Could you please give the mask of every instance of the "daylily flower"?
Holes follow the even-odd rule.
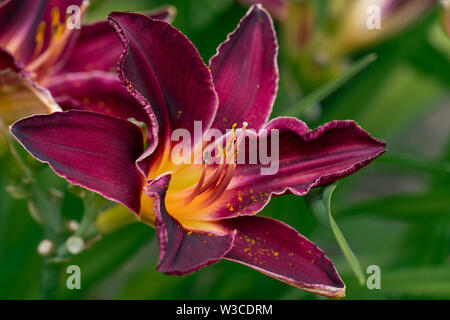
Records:
[[[291,193],[301,196],[306,194],[311,188],[331,183],[360,169],[385,151],[385,143],[373,138],[353,121],[332,121],[312,131],[297,118],[281,117],[268,121],[277,92],[278,72],[276,59],[278,48],[272,20],[260,4],[252,7],[235,30],[219,48],[207,67],[190,41],[180,32],[165,22],[134,13],[111,13],[109,21],[119,34],[124,46],[118,66],[119,77],[130,92],[143,106],[139,121],[147,123],[147,148],[144,152],[144,138],[142,130],[118,112],[112,116],[84,110],[74,110],[30,117],[19,121],[11,127],[11,132],[34,157],[49,164],[55,172],[70,182],[94,191],[131,209],[142,221],[155,226],[160,248],[158,270],[168,274],[185,275],[223,259],[238,262],[295,287],[330,297],[342,297],[345,293],[345,286],[332,263],[318,247],[291,227],[271,218],[256,216],[267,204],[271,197]],[[180,128],[194,134],[195,121],[201,121],[204,129],[213,128],[223,132],[238,125],[248,130],[268,129],[270,139],[274,128],[279,132],[279,169],[276,175],[261,175],[262,164],[238,164],[231,162],[213,165],[205,158],[203,164],[175,164],[170,155],[176,143],[171,140],[171,133]],[[231,153],[241,150],[246,141],[234,143]],[[202,136],[195,138],[194,146],[201,145]],[[239,134],[237,129],[227,135]]]
[[[33,114],[53,112],[74,107],[81,108],[101,107],[107,103],[112,105],[115,101],[130,100],[128,94],[115,76],[111,74],[120,55],[122,48],[120,41],[111,26],[105,21],[84,26],[80,29],[68,23],[71,18],[69,14],[78,15],[80,19],[85,13],[90,1],[74,0],[33,0],[26,4],[19,0],[8,0],[0,3],[0,116],[4,123],[10,124],[19,119]],[[173,8],[164,8],[154,12],[153,18],[170,19]],[[108,92],[112,95],[107,98],[99,96]],[[72,6],[77,6],[79,11],[71,11]]]

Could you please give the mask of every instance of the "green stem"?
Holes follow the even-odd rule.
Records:
[[[42,266],[40,284],[40,299],[51,300],[58,299],[58,294],[59,288],[63,267],[66,265],[63,263],[54,263],[50,261],[45,260]]]
[[[58,248],[64,245],[64,239],[62,235],[64,231],[64,227],[62,218],[60,214],[59,206],[48,199],[41,189],[33,182],[30,188],[32,195],[30,200],[34,203],[36,209],[42,219],[45,238],[51,240],[54,244],[56,248]],[[44,259],[41,272],[40,293],[40,299],[57,299],[62,272],[65,265],[65,259],[61,255],[60,259],[55,259],[54,257]]]
[[[28,200],[31,204],[34,210],[36,210],[44,228],[44,234],[45,238],[51,241],[58,247],[63,243],[62,235],[64,228],[62,217],[61,218],[59,207],[56,202],[51,201],[39,187],[34,179],[32,170],[27,166],[18,152],[9,132],[0,117],[0,131],[4,133],[8,142],[10,153],[18,164],[21,171],[22,181],[29,196]],[[58,295],[59,284],[64,264],[60,262],[56,263],[51,261],[51,259],[47,258],[43,261],[41,272],[40,287],[40,299],[56,299]]]
[[[17,151],[13,141],[12,142],[11,136],[8,129],[4,126],[3,120],[0,116],[0,131],[5,135],[10,151],[11,155],[12,155],[19,165],[19,166],[22,171],[24,177],[27,178],[31,178],[32,174],[31,170],[27,167],[23,160]]]
[[[336,78],[315,90],[305,97],[291,108],[287,110],[286,115],[292,116],[296,117],[301,115],[305,110],[314,105],[320,102],[341,87],[362,70],[377,59],[375,54],[369,54],[362,58],[349,68],[349,70]]]
[[[98,197],[95,193],[91,192],[87,192],[87,193],[83,199],[84,209],[84,213],[80,225],[78,229],[73,235],[86,239],[91,237],[97,234],[97,231],[95,227],[95,223],[99,210],[102,205],[102,201],[99,201]]]
[[[100,209],[103,205],[104,200],[93,192],[88,191],[82,196],[84,207],[84,212],[79,228],[73,233],[72,237],[79,237],[86,241],[98,235],[98,231],[95,225],[96,220]],[[70,256],[70,254],[66,246],[66,242],[64,242],[57,247],[56,255],[50,259],[52,262],[57,263],[65,262]]]
[[[377,163],[382,163],[387,164],[398,165],[416,170],[423,171],[435,174],[450,174],[450,163],[446,162],[442,162],[431,160],[416,156],[412,155],[408,155],[392,152],[390,152],[377,159]]]

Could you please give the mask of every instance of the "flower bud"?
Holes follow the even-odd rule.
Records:
[[[37,250],[39,254],[40,255],[46,257],[52,255],[55,247],[53,242],[47,239],[43,239],[39,244]]]
[[[85,246],[84,241],[82,238],[75,236],[71,237],[69,237],[66,242],[66,248],[69,252],[70,253],[74,255],[81,253],[84,250]]]

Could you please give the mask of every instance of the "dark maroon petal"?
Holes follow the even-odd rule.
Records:
[[[78,39],[68,58],[65,62],[64,67],[57,72],[57,74],[62,74],[74,72],[83,72],[95,70],[114,72],[119,58],[122,51],[122,45],[120,40],[114,30],[105,20],[94,24],[83,26]],[[102,51],[98,51],[100,47]]]
[[[150,105],[158,120],[160,144],[163,149],[169,140],[171,131],[181,127],[190,131],[193,138],[194,121],[201,121],[205,129],[210,126],[216,112],[218,101],[213,85],[211,75],[192,43],[180,32],[165,22],[153,19],[141,14],[128,13],[124,12],[120,13],[116,12],[110,15],[109,20],[118,33],[124,45],[124,50],[119,63],[118,72],[120,78],[126,86],[131,86],[133,94],[141,99],[145,99]]]
[[[58,71],[58,74],[77,72],[83,72],[97,70],[115,72],[119,58],[123,49],[121,41],[111,25],[106,20],[88,25],[82,27],[79,37],[71,53],[69,58],[62,69]],[[151,12],[149,16],[159,20],[171,21],[174,15],[175,11],[174,7],[167,6]],[[101,53],[99,50],[101,47]]]
[[[276,95],[278,82],[278,70],[276,61],[278,50],[278,46],[272,21],[268,13],[259,6],[253,6],[242,20],[236,30],[230,35],[226,41],[219,46],[217,53],[211,60],[210,65],[217,93],[219,97],[219,106],[213,127],[223,131],[232,127],[235,122],[241,127],[243,122],[248,122],[248,128],[259,129],[266,123],[270,115]]]
[[[282,20],[286,17],[287,13],[287,8],[288,6],[285,0],[238,0],[245,5],[252,5],[258,3],[262,4],[277,20]]]
[[[333,264],[317,246],[288,225],[276,220],[264,217],[241,217],[221,221],[226,227],[237,230],[234,247],[224,258],[244,264],[269,276],[288,284],[314,293],[330,297],[343,297],[345,293],[345,286],[338,274]]]
[[[7,69],[9,69],[16,72],[20,72],[23,68],[23,65],[20,65],[20,62],[19,62],[6,50],[0,46],[0,70]]]
[[[0,4],[0,45],[3,46],[16,56],[20,61],[26,64],[30,61],[33,56],[36,43],[35,39],[39,24],[44,20],[46,25],[43,49],[44,51],[48,45],[52,31],[52,10],[56,8],[60,14],[60,23],[64,23],[66,16],[66,10],[71,5],[81,5],[82,0],[37,0],[29,1],[25,4],[20,0],[9,0]]]
[[[63,76],[56,77],[46,83],[46,87],[50,90],[53,96],[60,106],[65,110],[74,109],[92,111],[100,113],[112,115],[123,119],[134,118],[139,121],[146,122],[146,115],[145,111],[129,94],[127,90],[115,76],[109,73],[98,71],[93,72],[79,73],[74,73]]]
[[[50,81],[46,82],[46,86],[51,92],[56,101],[61,107],[64,110],[74,109],[91,111],[106,114],[126,120],[131,118],[138,121],[146,124],[147,130],[147,139],[150,148],[154,148],[157,143],[157,123],[154,115],[148,106],[144,106],[131,95],[116,76],[106,72],[97,71],[82,73],[72,73],[56,77],[52,77]]]
[[[159,262],[156,269],[167,274],[182,275],[193,272],[218,261],[231,250],[235,236],[235,232],[220,234],[214,233],[210,231],[189,230],[185,230],[180,223],[167,212],[164,201],[167,189],[169,185],[171,176],[166,175],[150,182],[146,189],[146,194],[154,200],[155,226],[160,248]]]
[[[130,122],[102,114],[76,110],[58,112],[48,115],[35,116],[18,121],[11,128],[11,132],[30,153],[39,160],[48,163],[57,174],[65,178],[71,183],[81,186],[99,193],[106,198],[123,204],[136,213],[140,212],[140,200],[145,179],[135,165],[135,161],[143,151],[143,137],[140,129]]]
[[[225,192],[214,206],[221,206],[205,219],[213,220],[243,215],[254,215],[262,209],[273,195],[280,195],[288,191],[300,196],[304,195],[313,187],[328,184],[345,177],[353,173],[366,165],[386,151],[384,142],[373,138],[353,121],[332,121],[314,130],[309,130],[304,122],[294,118],[282,117],[270,121],[265,128],[269,133],[268,145],[270,150],[271,139],[270,130],[275,129],[279,130],[279,161],[273,161],[279,168],[271,175],[261,175],[261,169],[270,166],[259,164],[248,164],[248,152],[259,152],[250,148],[248,144],[244,147],[247,154],[247,164],[237,164],[233,179]]]

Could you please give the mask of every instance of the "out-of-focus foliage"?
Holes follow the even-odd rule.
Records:
[[[303,197],[287,196],[274,199],[261,214],[284,220],[321,247],[334,262],[346,285],[348,299],[428,298],[450,298],[450,125],[450,40],[445,34],[438,8],[433,8],[405,29],[386,40],[345,55],[345,61],[350,65],[369,53],[376,53],[377,59],[334,92],[297,115],[312,127],[333,119],[353,119],[375,136],[387,141],[389,152],[365,169],[341,182],[332,197],[333,216],[365,271],[368,265],[378,265],[381,269],[381,290],[372,290],[360,285],[333,235],[315,219]],[[168,276],[155,271],[158,252],[154,230],[146,226],[135,224],[105,236],[88,250],[73,258],[71,263],[80,265],[82,272],[82,290],[61,289],[61,298],[166,299],[321,299],[316,296],[288,286],[243,266],[225,261],[184,277]],[[42,238],[42,231],[30,216],[26,204],[4,192],[14,171],[15,163],[0,151],[0,299],[17,299],[37,298],[42,260],[35,249]],[[108,13],[115,10],[144,11],[165,4],[175,5],[178,13],[173,24],[191,39],[206,62],[215,52],[217,46],[236,25],[247,9],[234,0],[167,0],[93,0],[88,17],[90,21],[106,18]],[[296,21],[277,22],[280,45],[280,88],[273,115],[283,115],[308,94],[345,71],[333,70],[332,75],[317,79],[308,68],[309,52],[293,55],[289,35]],[[80,219],[83,204],[67,190],[64,182],[43,165],[38,180],[47,187],[53,186],[65,192],[63,211],[67,219]],[[329,1],[303,1],[325,5]]]

